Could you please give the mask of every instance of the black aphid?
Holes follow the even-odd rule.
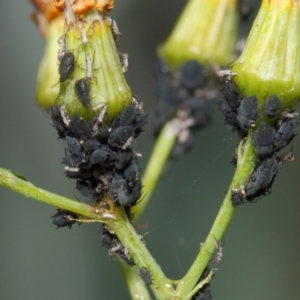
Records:
[[[271,96],[271,97],[266,100],[265,109],[265,111],[266,113],[269,118],[273,118],[278,114],[279,110],[281,107],[281,103],[278,97],[274,95]]]
[[[88,123],[80,117],[78,116],[74,116],[71,120],[69,124],[70,128],[75,136],[79,139],[82,140],[86,140],[90,139],[92,134],[91,129]]]
[[[89,78],[82,78],[75,82],[75,91],[79,100],[83,106],[84,107],[86,108],[90,106],[90,83],[88,79]]]
[[[85,153],[90,153],[100,148],[101,144],[99,142],[92,139],[90,140],[88,140],[82,143],[82,147]]]
[[[122,126],[124,127],[120,127],[117,129],[109,136],[108,143],[110,145],[113,147],[118,148],[122,148],[126,149],[130,144],[130,143],[133,138],[134,132],[134,128],[133,130],[132,126]],[[124,146],[128,145],[127,146],[127,147]]]
[[[79,155],[81,151],[82,150],[81,145],[77,139],[67,136],[65,138],[65,147],[67,151],[71,154]]]
[[[230,80],[225,82],[223,87],[222,90],[222,91],[224,98],[228,104],[232,109],[237,109],[239,106],[241,101],[241,97],[239,92],[235,84],[232,80]]]
[[[256,130],[254,134],[254,149],[256,153],[260,158],[268,156],[272,154],[274,146],[273,147],[275,135],[275,130],[269,125],[265,123],[262,123]]]
[[[239,206],[243,204],[244,204],[245,196],[245,191],[242,189],[233,189],[232,192],[231,197],[232,205],[235,207]]]
[[[179,75],[181,84],[184,87],[189,90],[194,90],[202,85],[206,74],[206,72],[202,65],[200,65],[198,61],[194,60],[190,60],[192,61],[189,61],[181,67]]]
[[[91,185],[87,182],[82,181],[78,180],[77,179],[76,186],[76,187],[81,194],[86,197],[90,199],[95,200],[99,199],[99,194],[96,193],[95,188],[91,187]]]
[[[238,120],[241,127],[242,128],[248,130],[250,126],[254,126],[258,116],[258,105],[256,96],[251,96],[242,100],[240,105],[238,109],[237,120]]]
[[[77,222],[68,218],[70,217],[76,219],[79,217],[75,214],[69,211],[58,209],[56,214],[51,217],[52,219],[53,217],[52,224],[53,224],[57,226],[57,228],[63,227],[67,227],[66,226],[70,229],[73,224]]]
[[[150,285],[152,284],[152,280],[151,275],[149,271],[146,267],[141,267],[139,270],[139,275],[146,285]]]
[[[278,151],[282,149],[290,143],[293,139],[295,135],[294,131],[297,124],[292,120],[290,119],[282,123],[278,130],[276,131],[275,138],[274,142],[275,150]]]
[[[50,111],[51,116],[53,123],[53,125],[57,131],[60,138],[64,138],[65,137],[68,130],[65,125],[62,118],[60,108],[59,106],[51,106]]]
[[[269,193],[273,182],[275,178],[278,173],[278,163],[275,153],[271,157],[264,160],[262,162],[255,170],[250,179],[245,189],[246,199],[250,201],[254,199]]]
[[[106,165],[109,163],[108,160],[110,156],[110,149],[106,147],[104,147],[94,151],[91,157],[91,160],[92,164],[96,164],[105,166]]]
[[[59,70],[60,78],[60,82],[62,82],[66,81],[69,76],[72,72],[74,68],[75,61],[75,57],[73,53],[71,52],[67,52],[61,57],[60,61]]]
[[[117,158],[115,164],[115,168],[118,170],[123,170],[128,164],[132,158],[132,152],[131,150],[129,151],[120,151],[117,156]]]
[[[120,119],[119,124],[120,127],[125,126],[132,126],[134,118],[135,118],[135,109],[132,105],[128,105],[128,106],[124,108],[120,115]]]

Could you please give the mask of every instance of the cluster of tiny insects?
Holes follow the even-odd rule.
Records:
[[[280,99],[275,95],[266,98],[262,106],[259,107],[256,96],[242,97],[237,88],[233,80],[234,75],[228,70],[223,70],[219,73],[224,83],[222,91],[224,99],[218,103],[220,110],[225,117],[225,124],[232,132],[237,133],[240,138],[253,138],[254,150],[258,158],[254,171],[246,185],[232,190],[232,205],[236,207],[244,203],[245,199],[250,202],[267,194],[270,193],[273,182],[283,164],[284,161],[292,161],[294,158],[292,152],[279,156],[276,153],[284,148],[291,143],[295,135],[295,128],[297,124],[293,119],[299,114],[292,110],[283,110]],[[237,164],[236,158],[235,156],[232,163]],[[254,133],[249,137],[249,130]]]
[[[60,138],[64,140],[66,155],[63,159],[63,163],[65,167],[65,173],[68,178],[76,179],[76,187],[81,194],[86,197],[99,203],[106,194],[114,201],[116,206],[124,206],[130,218],[130,208],[136,204],[142,193],[141,173],[138,166],[137,155],[131,147],[132,142],[141,132],[143,127],[147,121],[147,114],[140,109],[140,105],[131,104],[123,109],[123,110],[114,120],[110,126],[103,122],[104,112],[89,122],[76,115],[70,118],[67,114],[64,106],[51,106],[51,116],[53,121],[53,125],[56,129]],[[66,217],[66,223],[61,222],[64,211],[59,211],[58,215],[53,217],[53,223],[59,227],[72,225],[70,218]],[[69,211],[64,213],[68,215]]]
[[[64,140],[65,154],[63,161],[66,177],[76,180],[76,188],[81,194],[103,208],[111,209],[105,199],[109,198],[113,201],[115,206],[123,206],[130,221],[133,217],[130,211],[131,207],[136,205],[142,194],[141,174],[137,158],[140,155],[131,148],[132,141],[142,132],[142,127],[147,123],[147,113],[144,112],[142,102],[134,97],[131,104],[125,107],[119,115],[109,124],[105,122],[107,106],[103,106],[101,112],[91,120],[87,121],[78,115],[68,115],[65,105],[52,105],[50,112],[54,127],[57,131],[59,138]],[[90,104],[90,93],[91,89],[90,82],[93,77],[93,62],[90,55],[86,52],[85,57],[86,76],[76,81],[74,87],[76,99],[87,109],[91,109]],[[76,64],[76,52],[67,50],[66,39],[66,34],[59,39],[60,47],[58,55],[59,66],[58,70],[60,77],[59,82],[63,83],[71,77]],[[117,255],[129,265],[135,265],[127,250],[108,226],[102,226],[102,245],[107,248],[110,255]],[[84,221],[80,216],[69,211],[58,209],[56,214],[52,216],[52,223],[58,227],[71,227],[74,223]],[[112,34],[117,48],[117,38],[121,35],[114,20],[107,16],[111,23]],[[84,26],[82,25],[81,34],[82,46],[88,46],[88,35]],[[127,55],[119,53],[122,70],[126,72],[128,65]]]
[[[201,65],[196,60],[191,60],[181,66],[176,72],[172,72],[163,61],[158,61],[155,66],[155,75],[156,79],[155,86],[155,90],[159,98],[159,102],[155,109],[151,112],[149,119],[150,126],[156,138],[163,127],[168,121],[173,120],[178,132],[178,138],[171,154],[171,158],[176,158],[188,151],[192,148],[194,139],[194,132],[198,129],[203,128],[211,124],[212,118],[211,114],[212,110],[211,92],[207,88],[209,78],[208,70]]]

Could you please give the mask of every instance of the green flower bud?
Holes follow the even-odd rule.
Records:
[[[59,92],[59,84],[55,84],[59,82],[58,66],[58,62],[57,55],[59,51],[59,46],[58,41],[61,36],[61,32],[63,31],[64,21],[63,17],[61,15],[48,23],[46,30],[47,42],[44,56],[40,64],[38,72],[37,81],[36,96],[36,100],[39,105],[46,110],[49,110],[54,103],[58,96]]]
[[[238,19],[236,5],[237,0],[190,0],[183,11],[172,33],[166,42],[159,50],[159,54],[171,67],[175,68],[188,60],[197,59],[201,64],[208,65],[226,65],[233,60],[233,52],[237,35],[237,23]]]
[[[110,122],[126,106],[131,102],[132,94],[123,74],[122,67],[115,39],[119,33],[113,31],[115,24],[113,20],[102,12],[98,12],[94,7],[79,16],[75,14],[71,5],[66,2],[65,11],[65,27],[64,34],[60,39],[60,49],[58,52],[60,83],[60,89],[59,94],[55,101],[55,105],[64,105],[69,116],[78,115],[88,120],[99,114],[105,107],[106,111],[105,121]]]
[[[300,12],[300,2],[293,0],[263,0],[261,7],[251,30],[244,50],[239,59],[232,64],[232,71],[235,73],[234,80],[240,91],[245,96],[256,95],[259,103],[261,104],[272,95],[276,95],[281,101],[283,106],[282,109],[289,108],[293,108],[298,102],[300,95]]]

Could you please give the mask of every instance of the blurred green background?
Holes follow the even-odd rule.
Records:
[[[81,300],[86,299],[130,299],[117,262],[101,247],[100,224],[84,224],[79,227],[56,229],[51,223],[50,217],[56,212],[55,208],[31,200],[0,187],[0,300],[47,299]],[[254,204],[248,204],[238,208],[236,215],[225,236],[224,257],[221,266],[210,265],[219,269],[212,283],[213,299],[221,300],[283,299],[296,300],[300,299],[300,266],[299,262],[300,242],[299,196],[300,190],[300,140],[297,136],[293,142],[296,161],[283,167],[273,186],[272,194]],[[51,124],[49,116],[37,107],[34,101],[36,73],[44,48],[44,42],[30,18],[32,8],[27,1],[2,1],[0,16],[0,34],[1,40],[0,55],[1,77],[0,84],[1,98],[0,121],[0,166],[18,171],[39,187],[70,197],[78,196],[83,201],[76,191],[74,181],[65,178],[61,162],[64,154],[63,146]],[[217,212],[234,171],[229,162],[238,141],[223,125],[223,117],[215,107],[213,126],[199,133],[192,152],[176,161],[160,181],[149,206],[139,223],[149,228],[139,233],[145,235],[147,245],[168,277],[177,279],[183,276],[193,261],[201,243],[205,238]],[[117,20],[122,36],[120,43],[121,52],[128,52],[130,65],[127,78],[133,91],[143,99],[147,110],[152,108],[157,100],[153,90],[153,66],[156,48],[168,35],[185,2],[168,0],[136,1],[131,0],[117,1],[112,16]],[[144,169],[153,144],[150,132],[147,128],[137,141],[135,147],[142,153],[141,168]]]

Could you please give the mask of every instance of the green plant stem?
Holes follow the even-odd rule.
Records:
[[[217,216],[211,229],[194,262],[183,279],[179,281],[176,295],[179,298],[183,298],[193,289],[207,265],[217,247],[216,242],[221,240],[229,225],[234,215],[236,208],[232,206],[231,197],[232,189],[242,187],[240,186],[245,186],[254,170],[256,158],[252,144],[252,132],[250,129],[246,142],[242,141],[239,146],[237,167],[231,184],[226,194],[223,202]]]
[[[178,129],[175,124],[173,120],[165,125],[162,130],[157,140],[146,168],[142,181],[144,188],[143,187],[144,196],[142,200],[138,204],[132,208],[132,212],[135,216],[133,221],[136,222],[146,207],[155,188],[165,165],[168,159],[176,141],[178,133]]]
[[[153,284],[151,286],[157,299],[167,299],[174,291],[171,284],[171,281],[165,277],[161,269],[158,265],[145,246],[141,239],[137,234],[125,214],[123,208],[116,208],[110,199],[104,200],[106,205],[93,207],[41,189],[35,186],[24,177],[10,170],[0,168],[0,185],[19,193],[27,197],[79,214],[80,216],[87,217],[87,222],[104,222],[113,230],[128,252],[138,268],[145,267],[148,269],[152,277]],[[102,208],[108,206],[110,210]]]
[[[25,196],[48,204],[54,206],[76,213],[82,216],[97,220],[100,222],[105,220],[105,218],[101,216],[102,209],[95,208],[83,203],[67,198],[36,187],[32,183],[22,176],[10,170],[0,168],[0,185],[19,193]]]
[[[129,291],[130,294],[132,299],[137,299],[137,297],[139,297],[138,299],[148,300],[152,300],[151,299],[148,289],[147,289],[145,284],[138,274],[138,270],[134,268],[130,267],[121,261],[119,261],[122,271],[126,280]]]
[[[117,235],[119,239],[125,248],[128,252],[138,268],[146,267],[151,275],[152,281],[150,287],[155,295],[157,300],[165,300],[170,298],[170,296],[174,294],[174,290],[172,286],[172,281],[166,278],[162,271],[160,267],[156,262],[147,249],[141,238],[137,234],[135,230],[126,216],[123,208],[116,208],[116,220],[110,220],[106,223]]]

